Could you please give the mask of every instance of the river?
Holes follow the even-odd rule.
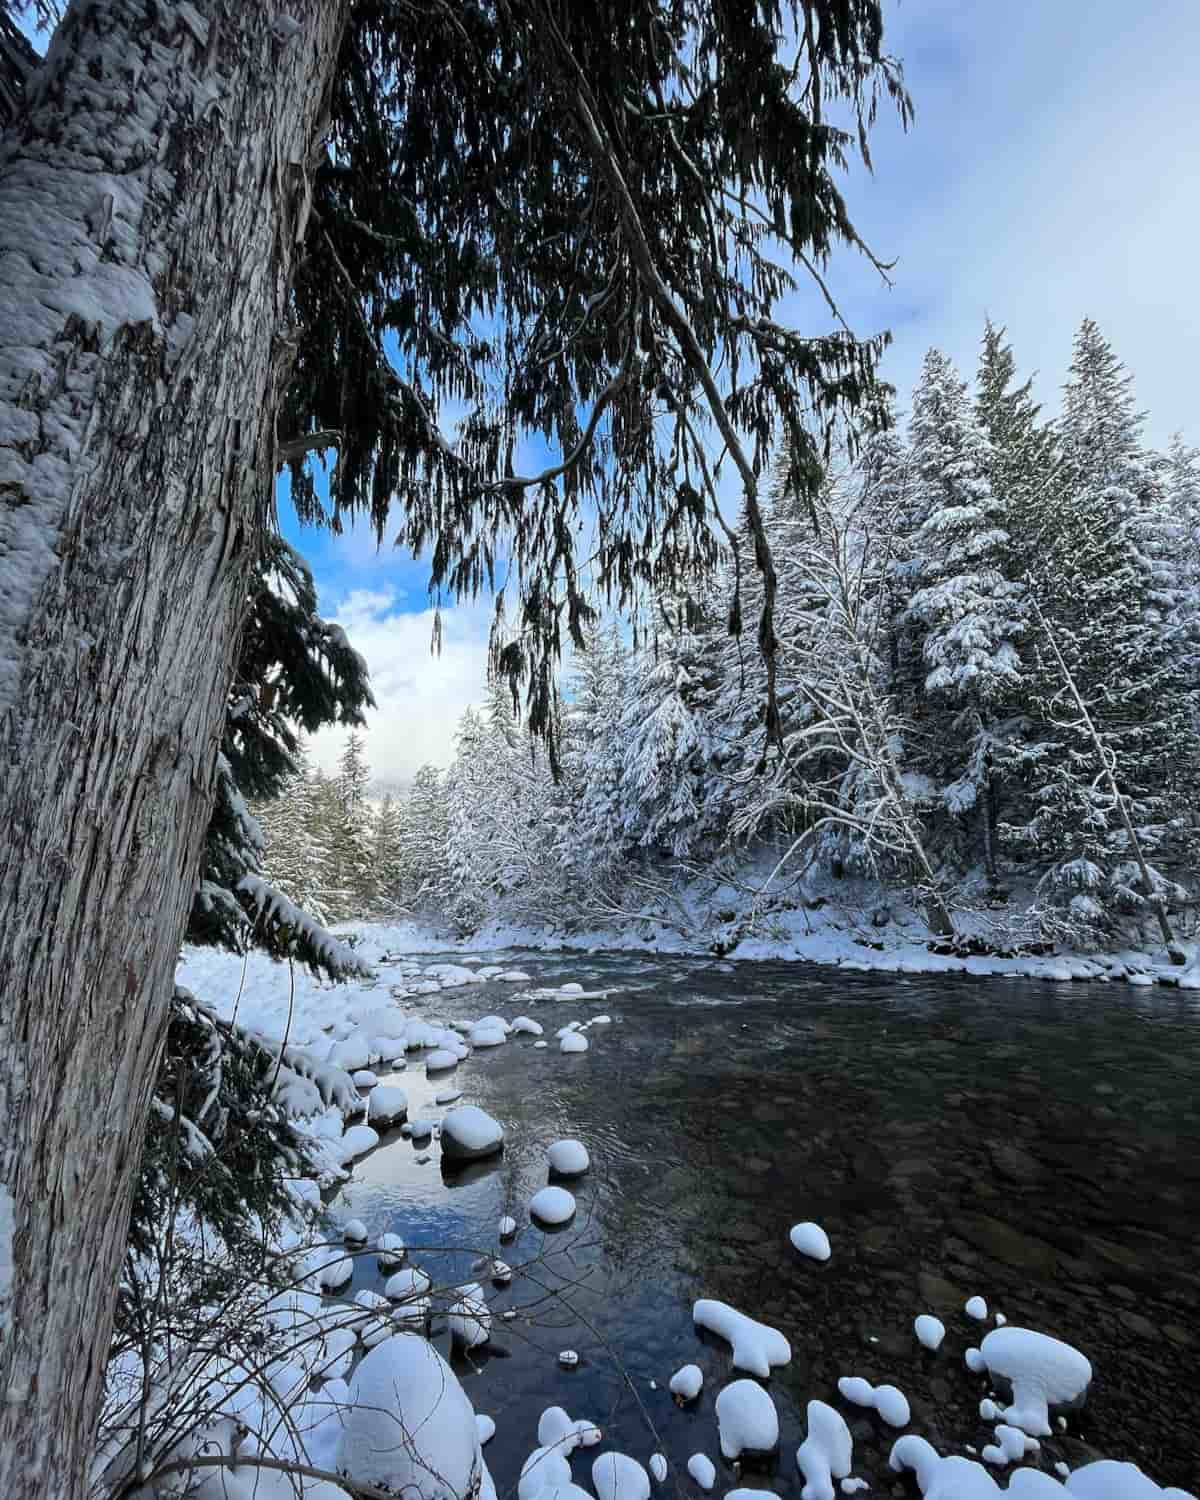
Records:
[[[644,1462],[659,1447],[672,1465],[668,1488],[698,1493],[685,1474],[688,1456],[705,1451],[718,1465],[717,1494],[739,1481],[719,1456],[712,1402],[731,1369],[728,1346],[693,1329],[692,1300],[716,1296],[783,1331],[794,1357],[771,1381],[783,1432],[778,1464],[740,1481],[799,1497],[794,1455],[811,1397],[842,1409],[855,1437],[855,1469],[879,1493],[911,1494],[885,1467],[895,1431],[837,1396],[837,1377],[852,1374],[898,1385],[911,1402],[914,1430],[951,1453],[992,1440],[977,1410],[988,1380],[967,1371],[962,1354],[988,1330],[962,1311],[976,1293],[1011,1323],[1048,1332],[1082,1349],[1096,1371],[1086,1407],[1043,1446],[1042,1467],[1105,1456],[1133,1460],[1162,1485],[1196,1486],[1200,1440],[1194,1420],[1200,1345],[1200,995],[1119,985],[856,974],[799,965],[509,951],[480,957],[524,968],[539,986],[578,981],[604,999],[533,1002],[503,983],[466,988],[412,1002],[430,1020],[527,1013],[545,1026],[548,1049],[521,1035],[429,1080],[416,1057],[392,1080],[407,1089],[410,1115],[440,1116],[433,1094],[452,1085],[504,1124],[504,1156],[458,1173],[442,1171],[437,1143],[416,1147],[392,1131],[330,1203],[331,1224],[361,1216],[373,1236],[396,1230],[438,1284],[469,1280],[476,1256],[497,1251],[520,1272],[507,1289],[487,1288],[496,1319],[490,1349],[452,1361],[475,1407],[498,1424],[486,1455],[502,1496],[535,1444],[538,1414],[551,1403],[601,1424],[607,1441]],[[593,1167],[574,1184],[579,1212],[566,1231],[548,1235],[529,1225],[527,1201],[547,1180],[545,1147],[564,1135],[584,1141]],[[823,1225],[834,1251],[825,1264],[801,1258],[788,1243],[788,1227],[806,1219]],[[706,1389],[697,1405],[679,1410],[666,1390],[671,1372],[690,1361],[704,1369]],[[585,1055],[560,1055],[553,1031],[601,1012],[613,1023],[590,1027]],[[934,1312],[949,1330],[937,1354],[917,1345],[913,1316]],[[345,1296],[385,1280],[364,1257]],[[520,1221],[519,1237],[499,1247],[495,1227],[504,1212]],[[582,1356],[572,1371],[556,1363],[564,1347]],[[575,1455],[576,1480],[587,1484],[586,1454]]]

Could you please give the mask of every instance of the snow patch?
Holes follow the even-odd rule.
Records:
[[[790,1344],[779,1331],[744,1314],[725,1303],[714,1299],[699,1299],[694,1304],[693,1317],[696,1324],[721,1337],[731,1344],[734,1367],[761,1378],[769,1378],[772,1367],[788,1364],[791,1358]]]
[[[835,1409],[818,1400],[811,1400],[807,1408],[808,1434],[796,1453],[797,1465],[805,1479],[800,1500],[835,1500],[834,1479],[849,1476],[852,1465],[852,1437],[845,1421]]]
[[[739,1379],[724,1387],[717,1396],[715,1407],[721,1451],[725,1459],[736,1460],[745,1452],[757,1454],[768,1453],[775,1449],[779,1440],[778,1415],[773,1401],[766,1391],[752,1379]]]
[[[817,1224],[810,1222],[803,1222],[793,1226],[789,1235],[792,1246],[800,1253],[810,1258],[820,1261],[827,1261],[831,1254],[830,1242],[824,1230]]]

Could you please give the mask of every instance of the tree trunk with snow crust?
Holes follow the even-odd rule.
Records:
[[[77,1500],[85,1494],[131,1196],[179,945],[212,798],[216,752],[250,569],[271,497],[275,398],[287,370],[286,301],[305,214],[304,167],[320,144],[321,122],[349,0],[288,0],[285,14],[253,0],[73,0],[21,116],[0,143],[0,1489],[6,1500]]]

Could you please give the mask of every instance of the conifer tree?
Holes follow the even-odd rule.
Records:
[[[973,812],[980,851],[990,879],[996,880],[995,840],[998,811],[996,754],[1023,688],[1018,643],[1025,630],[1025,608],[1005,502],[990,486],[988,441],[975,420],[965,385],[944,354],[930,350],[914,397],[910,431],[914,510],[923,517],[913,542],[923,562],[906,613],[921,631],[924,666],[926,768],[936,781],[943,805],[955,817]]]

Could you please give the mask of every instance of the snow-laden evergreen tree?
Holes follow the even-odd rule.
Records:
[[[564,708],[562,795],[558,796],[561,836],[558,855],[566,889],[580,893],[592,885],[606,887],[622,860],[628,843],[623,828],[624,791],[620,721],[630,690],[629,651],[615,622],[604,628],[592,623],[585,632],[583,648],[576,651],[570,701]]]
[[[717,763],[720,748],[712,736],[712,713],[720,691],[718,637],[708,608],[682,595],[659,600],[658,630],[632,660],[628,694],[619,723],[623,750],[620,775],[623,835],[632,844],[682,857],[711,848],[723,829],[722,780]]]
[[[336,887],[342,894],[341,914],[344,918],[361,915],[373,909],[376,895],[371,850],[371,809],[369,804],[370,770],[363,736],[351,729],[338,764],[338,771],[333,783],[336,794],[335,810],[331,810],[331,854],[332,872]]]
[[[1041,611],[1105,751],[1146,855],[1169,866],[1179,854],[1188,796],[1194,794],[1195,696],[1180,680],[1176,664],[1177,624],[1159,545],[1162,500],[1140,437],[1141,422],[1128,373],[1090,318],[1076,335],[1061,425],[1064,475],[1044,509],[1045,521],[1031,565]],[[1095,749],[1045,640],[1036,641],[1038,716],[1032,817],[1015,836],[1047,869],[1047,885],[1070,903],[1080,919],[1102,925],[1113,909],[1135,909],[1142,903],[1131,845]]]
[[[374,893],[373,911],[386,915],[394,914],[402,909],[404,880],[401,817],[395,798],[389,793],[385,795],[374,811],[370,824],[370,849],[371,875]]]
[[[399,804],[399,834],[402,905],[415,914],[443,918],[449,911],[447,856],[449,832],[448,794],[445,774],[430,763],[418,768],[408,793]]]
[[[986,441],[986,474],[993,493],[1000,499],[1013,532],[1036,529],[1035,508],[1040,497],[1046,493],[1059,460],[1055,428],[1040,418],[1041,408],[1032,395],[1032,375],[1018,386],[1016,382],[1016,361],[1004,327],[993,324],[990,319],[986,322],[976,374],[975,414]]]
[[[974,854],[983,859],[990,880],[996,879],[995,839],[998,810],[997,749],[1014,736],[1023,684],[1019,643],[1026,629],[1023,587],[1005,498],[995,493],[987,476],[991,464],[988,441],[977,422],[966,388],[950,361],[936,349],[928,351],[914,396],[909,430],[912,508],[922,518],[913,542],[921,562],[906,614],[918,627],[925,670],[923,718],[926,771],[936,782],[943,806],[954,818],[969,818],[976,830]]]

